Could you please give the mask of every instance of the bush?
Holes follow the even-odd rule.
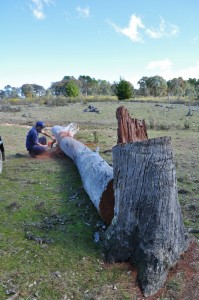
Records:
[[[190,128],[190,125],[188,120],[185,120],[184,123],[184,129],[187,130]]]
[[[134,95],[134,90],[133,85],[129,82],[125,80],[123,80],[121,79],[119,83],[116,86],[116,95],[118,98],[118,100],[123,100],[132,98]]]

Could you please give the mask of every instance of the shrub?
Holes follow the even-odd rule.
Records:
[[[187,119],[186,121],[185,119],[184,124],[184,129],[186,130],[190,128],[190,125]]]
[[[132,98],[134,95],[134,90],[133,85],[129,82],[125,80],[120,79],[120,81],[116,86],[116,95],[118,99],[119,100],[123,100]]]
[[[150,118],[149,121],[149,127],[150,129],[154,129],[155,125],[155,123],[154,119]]]

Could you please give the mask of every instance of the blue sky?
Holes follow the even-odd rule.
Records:
[[[184,79],[193,78],[199,78],[199,0],[194,0],[72,0],[0,0],[0,34],[1,38],[0,49],[0,90],[8,84],[16,88],[26,83],[35,83],[48,88],[52,82],[59,81],[66,75],[77,78],[81,75],[87,75],[96,79],[104,79],[112,83],[120,81],[120,77],[131,82],[136,87],[137,82],[141,77],[159,75],[168,80],[180,76]]]

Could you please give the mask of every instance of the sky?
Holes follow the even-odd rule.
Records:
[[[5,86],[20,87],[24,84],[38,84],[47,89],[54,82],[62,80],[64,76],[74,76],[77,80],[80,75],[87,75],[92,78],[106,80],[111,83],[120,81],[120,78],[131,82],[135,88],[139,87],[136,83],[144,76],[150,77],[157,75],[162,76],[166,81],[180,76],[185,80],[189,78],[199,78],[199,0],[84,0],[0,0],[0,89],[4,89]]]

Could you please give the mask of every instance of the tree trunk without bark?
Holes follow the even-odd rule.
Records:
[[[79,171],[85,191],[86,191],[102,218],[107,224],[110,224],[113,218],[114,212],[114,203],[113,180],[113,169],[98,153],[91,150],[85,145],[73,138],[70,133],[70,128],[56,125],[51,129],[56,138],[62,151],[73,160]]]
[[[175,265],[180,256],[188,248],[188,238],[183,224],[180,206],[178,202],[175,167],[173,161],[173,157],[171,145],[169,136],[160,138],[145,140],[144,141],[118,145],[113,148],[113,166],[114,182],[115,204],[114,218],[111,224],[105,233],[104,242],[104,253],[108,262],[120,262],[129,260],[137,266],[138,270],[138,281],[145,296],[153,295],[162,287],[166,279],[167,274],[170,268]]]
[[[118,144],[121,143],[127,143],[133,141],[139,141],[143,140],[148,139],[148,138],[145,121],[144,120],[140,120],[133,118],[131,118],[129,114],[127,109],[123,106],[122,106],[117,109],[116,113],[116,117],[118,121],[118,131],[117,129],[118,135]]]

